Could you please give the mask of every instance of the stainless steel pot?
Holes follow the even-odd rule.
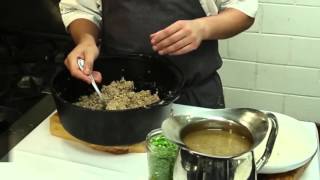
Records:
[[[201,112],[197,115],[185,115],[173,116],[165,120],[162,124],[162,129],[163,133],[167,138],[180,146],[180,149],[175,164],[173,175],[173,180],[236,180],[257,179],[257,171],[259,171],[267,161],[271,154],[278,130],[278,124],[276,118],[273,114],[269,113],[266,114],[254,109],[242,108],[240,109],[227,109],[213,110]],[[192,129],[198,129],[201,128],[213,128],[237,131],[243,135],[248,132],[252,139],[253,144],[250,150],[242,154],[231,156],[213,156],[194,151],[188,148],[182,141],[183,134],[187,131],[192,131]],[[269,126],[271,128],[266,145],[265,151],[260,159],[256,160],[254,156],[254,148],[261,143],[268,133]]]

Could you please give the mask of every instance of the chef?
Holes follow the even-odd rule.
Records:
[[[111,55],[116,54],[158,54],[166,57],[182,70],[185,80],[181,96],[175,103],[212,108],[223,108],[225,105],[221,80],[217,72],[222,65],[222,60],[218,51],[218,40],[231,37],[247,29],[253,24],[258,5],[257,0],[60,0],[60,8],[63,21],[68,31],[72,37],[76,45],[65,59],[65,65],[73,76],[89,83],[90,83],[89,75],[91,72],[97,82],[102,80],[101,72],[93,71],[94,62],[99,54]],[[83,72],[78,68],[77,61],[79,57],[85,59],[85,67]]]

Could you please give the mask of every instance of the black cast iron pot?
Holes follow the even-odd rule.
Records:
[[[92,86],[72,77],[69,72],[65,69],[57,73],[52,80],[51,87],[53,97],[55,101],[62,125],[70,134],[79,139],[91,143],[101,145],[123,145],[137,143],[143,141],[148,133],[152,130],[160,127],[163,120],[167,118],[170,114],[172,104],[178,97],[183,84],[183,76],[180,70],[167,60],[154,57],[141,56],[130,56],[106,57],[97,59],[95,65],[95,69],[101,72],[103,77],[103,84],[108,84],[113,80],[119,80],[123,77],[127,80],[133,80],[137,90],[148,89],[154,92],[158,91],[159,96],[162,101],[149,106],[134,109],[110,111],[92,110],[76,106],[72,103],[77,101],[81,95],[87,95],[94,92]]]

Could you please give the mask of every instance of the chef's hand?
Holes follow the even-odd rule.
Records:
[[[88,83],[91,83],[89,76],[92,72],[92,75],[96,82],[101,82],[102,78],[101,73],[97,71],[92,71],[94,62],[99,53],[99,50],[96,44],[83,42],[84,43],[79,43],[69,54],[65,60],[64,62],[66,66],[69,70],[71,74],[71,75]],[[84,69],[83,71],[80,70],[76,60],[79,58],[81,58],[85,60]]]
[[[151,42],[153,50],[157,52],[161,55],[179,55],[187,53],[192,51],[198,48],[200,44],[204,37],[204,30],[203,26],[200,21],[196,20],[181,20],[177,21],[168,27],[150,35]]]

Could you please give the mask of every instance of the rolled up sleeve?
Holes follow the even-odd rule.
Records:
[[[97,25],[98,28],[101,28],[102,17],[101,16],[102,11],[101,8],[101,0],[61,0],[59,4],[61,16],[65,27],[67,28],[74,20],[79,19],[86,19],[92,22]]]
[[[226,8],[232,8],[236,9],[253,18],[255,17],[258,9],[258,0],[224,0],[224,1],[222,0],[221,4],[220,9],[223,9],[222,10]]]

